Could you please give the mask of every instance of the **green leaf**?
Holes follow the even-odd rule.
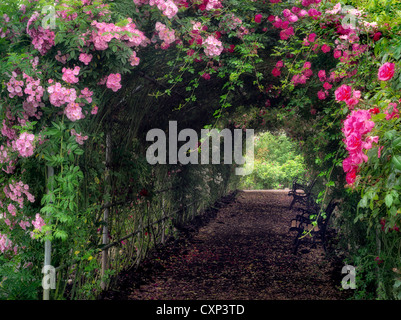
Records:
[[[391,207],[391,206],[393,202],[393,198],[391,194],[387,194],[385,198],[385,201],[386,205],[388,208]]]
[[[388,130],[390,131],[386,131],[384,134],[384,137],[388,139],[388,140],[392,140],[395,134],[397,134],[397,131],[395,130]]]
[[[396,169],[401,170],[401,155],[394,155],[392,158],[392,163]]]
[[[396,149],[400,149],[401,147],[401,137],[397,137],[397,138],[393,140],[392,145],[393,148]]]
[[[401,286],[401,280],[399,280],[397,279],[394,284],[394,288],[397,288]]]
[[[57,238],[58,238],[64,241],[65,240],[66,240],[68,236],[66,232],[62,230],[56,230],[54,233],[54,237]]]
[[[59,136],[59,138],[62,134],[62,132],[57,129],[53,128],[47,130],[43,133],[47,136]]]
[[[367,207],[367,197],[366,195],[359,201],[358,206],[358,207],[365,208]]]
[[[84,152],[85,151],[79,148],[78,148],[74,150],[74,154],[78,155],[82,155]]]
[[[376,122],[377,121],[385,119],[386,115],[387,114],[381,113],[377,114],[372,116],[372,120]]]
[[[335,184],[334,181],[329,181],[326,185],[327,187],[331,187],[336,185]]]
[[[239,74],[237,73],[234,73],[230,74],[230,78],[229,76],[230,81],[235,82],[237,79],[238,81]]]

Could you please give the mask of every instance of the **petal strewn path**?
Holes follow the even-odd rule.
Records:
[[[322,248],[311,249],[306,253],[299,253],[295,256],[290,252],[294,235],[288,231],[291,220],[297,212],[288,210],[291,199],[285,191],[240,191],[232,202],[218,211],[215,217],[185,240],[169,245],[157,256],[150,260],[144,262],[140,269],[122,275],[118,290],[107,292],[103,299],[149,300],[154,299],[171,300],[175,299],[184,300],[273,300],[302,299],[315,300],[319,299],[332,300],[347,299],[349,292],[341,291],[341,261],[325,259]],[[300,251],[310,247],[300,247]]]

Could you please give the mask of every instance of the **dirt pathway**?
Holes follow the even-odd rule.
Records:
[[[306,253],[301,253],[306,247],[300,247],[300,253],[295,256],[290,253],[294,234],[288,232],[291,220],[297,212],[288,210],[291,199],[284,191],[269,191],[245,192],[241,191],[237,195],[236,199],[218,211],[215,217],[206,224],[180,241],[172,243],[156,256],[144,262],[140,268],[121,275],[117,289],[111,290],[104,295],[103,299],[154,300],[294,300],[298,299],[311,300],[332,300],[347,299],[349,292],[340,290],[342,261],[325,258],[323,250],[319,247]]]

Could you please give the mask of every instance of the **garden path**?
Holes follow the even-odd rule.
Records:
[[[177,240],[169,242],[164,248],[142,263],[139,268],[120,274],[116,287],[104,293],[102,299],[115,300],[322,300],[346,300],[350,293],[341,289],[341,271],[343,264],[337,257],[326,258],[321,248],[310,249],[305,246],[300,248],[300,252],[295,256],[290,253],[294,234],[288,232],[291,219],[296,215],[296,210],[288,210],[291,199],[285,191],[270,191],[241,191],[234,197],[224,199],[225,203],[219,210],[215,210],[205,223],[205,219],[182,230],[182,236]]]

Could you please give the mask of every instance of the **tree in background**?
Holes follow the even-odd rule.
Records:
[[[280,189],[290,187],[293,180],[304,176],[306,172],[303,156],[299,152],[296,143],[292,142],[284,133],[278,133],[274,134],[269,132],[264,132],[255,138],[255,159],[253,172],[248,176],[244,177],[243,187],[247,189]]]

